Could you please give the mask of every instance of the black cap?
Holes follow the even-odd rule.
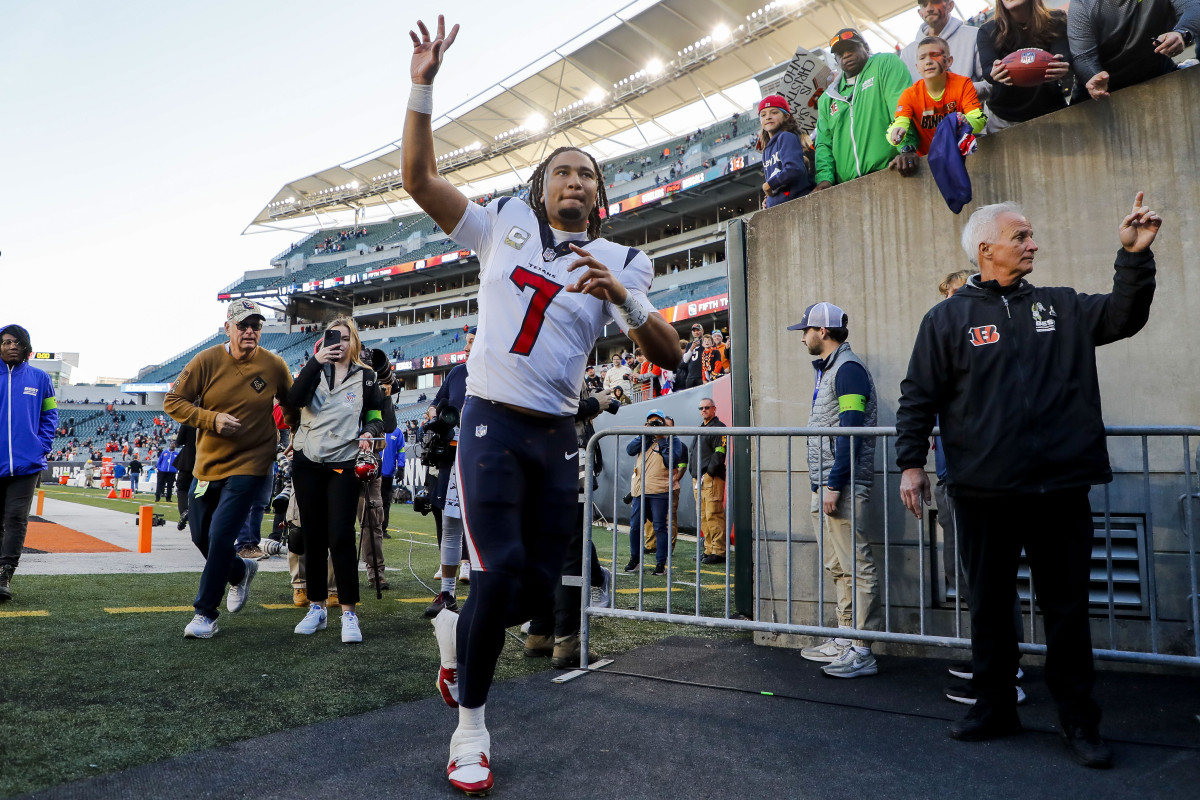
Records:
[[[856,42],[866,47],[870,48],[857,29],[851,28],[843,28],[836,33],[830,40],[830,51],[836,55],[841,47],[848,43]]]

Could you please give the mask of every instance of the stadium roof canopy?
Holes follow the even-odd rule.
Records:
[[[433,121],[439,170],[458,185],[493,182],[508,175],[520,183],[550,150],[562,145],[589,146],[603,152],[614,137],[636,136],[642,146],[672,135],[654,120],[752,79],[756,74],[790,60],[798,44],[810,49],[828,45],[829,38],[844,26],[870,30],[892,44],[896,41],[879,23],[916,5],[912,0],[734,0],[638,0]],[[367,154],[291,182],[280,189],[246,229],[298,229],[317,212],[336,213],[394,203],[410,211],[400,175],[400,139]]]

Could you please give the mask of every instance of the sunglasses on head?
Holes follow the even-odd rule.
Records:
[[[237,328],[242,331],[251,330],[256,331],[260,331],[262,327],[262,320],[255,320],[253,321],[242,321],[236,323]]]
[[[846,41],[854,39],[856,35],[854,31],[844,31],[830,39],[830,48],[842,41]]]

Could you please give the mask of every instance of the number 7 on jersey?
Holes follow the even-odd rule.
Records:
[[[531,286],[535,291],[526,312],[519,333],[510,350],[514,354],[525,356],[529,355],[540,333],[548,307],[555,296],[562,290],[563,286],[552,281],[523,267],[517,266],[509,277],[522,291]]]

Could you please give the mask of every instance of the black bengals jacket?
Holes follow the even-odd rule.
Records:
[[[1037,287],[1023,280],[1004,288],[975,274],[953,297],[934,306],[923,319],[914,346],[897,413],[897,464],[900,469],[924,467],[929,450],[928,437],[939,415],[952,495],[981,497],[1046,492],[1110,482],[1112,477],[1107,451],[1094,348],[1136,334],[1147,321],[1155,287],[1155,265],[1152,252],[1131,253],[1121,250],[1116,257],[1112,294],[1086,295],[1067,287]]]

